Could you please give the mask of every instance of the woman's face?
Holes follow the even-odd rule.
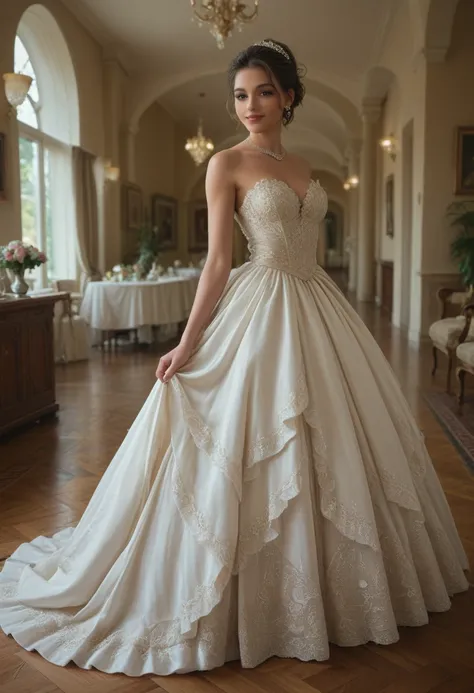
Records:
[[[281,126],[283,109],[291,104],[291,96],[283,91],[274,78],[270,78],[265,69],[257,66],[240,70],[236,76],[234,88],[234,96],[235,110],[238,118],[250,133],[259,133],[271,130]]]

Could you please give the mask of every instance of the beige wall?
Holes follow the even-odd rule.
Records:
[[[135,168],[136,172],[136,181],[143,191],[145,205],[150,212],[151,196],[155,194],[160,194],[176,198],[175,171],[176,163],[175,150],[176,128],[175,123],[166,111],[158,104],[154,103],[143,115],[139,123],[139,131],[137,135],[135,148],[136,160]]]
[[[429,64],[427,74],[426,108],[427,113],[425,134],[426,154],[422,266],[423,273],[450,273],[456,270],[451,262],[449,252],[449,242],[451,237],[446,220],[446,208],[454,200],[455,170],[455,134],[457,126],[467,125],[474,126],[474,79],[473,75],[474,55],[474,3],[470,0],[461,0],[455,18],[451,45],[445,64]]]
[[[196,167],[188,153],[183,148],[189,134],[184,131],[158,103],[154,103],[143,115],[139,123],[139,129],[135,141],[135,180],[143,191],[144,201],[150,219],[152,195],[158,194],[178,199],[178,250],[161,253],[161,262],[166,265],[178,258],[185,262],[200,260],[201,254],[189,254],[188,249],[188,232],[190,221],[189,201],[205,198],[204,182],[206,166]]]
[[[425,149],[426,153],[425,182],[423,204],[423,241],[421,271],[424,300],[421,321],[422,334],[426,333],[435,315],[431,294],[441,286],[459,285],[457,268],[450,259],[450,243],[453,233],[446,218],[447,207],[452,201],[466,199],[454,196],[456,151],[455,142],[456,127],[464,125],[474,126],[474,83],[472,72],[474,61],[474,3],[470,0],[460,0],[454,22],[451,45],[445,62],[440,64],[429,64],[427,72]]]
[[[422,206],[417,201],[423,190],[425,143],[424,137],[425,111],[426,62],[422,57],[414,58],[413,29],[408,3],[400,2],[380,59],[380,65],[392,73],[392,82],[385,101],[380,130],[380,136],[393,133],[400,146],[404,126],[413,119],[414,126],[413,187],[412,235],[411,289],[410,331],[413,339],[418,338],[421,322],[421,282],[419,273],[421,268]],[[378,153],[377,188],[377,235],[378,259],[394,260],[394,290],[393,323],[400,326],[402,303],[402,254],[404,238],[408,228],[403,224],[402,193],[402,158],[400,150],[394,163],[388,155]],[[385,234],[385,180],[391,172],[394,176],[394,239],[390,240]]]
[[[386,155],[378,153],[377,176],[377,259],[394,260],[394,297],[393,320],[396,325],[401,325],[403,293],[406,288],[408,275],[411,284],[410,337],[415,340],[426,334],[430,324],[436,317],[431,296],[442,284],[451,285],[455,282],[456,269],[450,261],[449,250],[450,235],[445,216],[447,207],[453,199],[455,157],[454,137],[456,125],[474,125],[474,93],[471,67],[474,61],[474,4],[469,0],[460,0],[454,23],[451,46],[445,62],[436,63],[428,62],[411,41],[413,29],[407,1],[400,3],[379,63],[393,73],[393,79],[384,103],[379,136],[394,133],[399,149],[395,163]],[[403,131],[413,121],[413,169],[411,230],[412,234],[411,245],[408,240],[410,221],[404,213],[403,178],[406,174],[403,147]],[[392,172],[395,178],[394,222],[395,234],[393,241],[385,235],[385,180]],[[411,267],[407,274],[407,243],[411,248]]]

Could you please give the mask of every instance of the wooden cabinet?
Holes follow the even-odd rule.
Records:
[[[8,299],[0,300],[0,435],[17,427],[57,411],[55,388],[53,320],[54,304],[63,294],[57,294],[31,298]]]
[[[381,306],[384,311],[388,312],[390,319],[392,314],[393,300],[393,261],[382,261],[381,263],[382,279]]]

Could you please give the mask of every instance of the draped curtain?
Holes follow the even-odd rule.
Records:
[[[81,283],[82,292],[88,282],[100,280],[102,275],[98,268],[99,248],[99,218],[97,189],[94,168],[96,157],[79,147],[73,147],[73,179],[75,198],[76,224],[77,232],[77,250],[79,263],[82,271]]]

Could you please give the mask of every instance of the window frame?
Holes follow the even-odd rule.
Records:
[[[46,149],[53,150],[57,150],[69,153],[72,147],[37,129],[20,121],[18,123],[18,137],[36,142],[38,146],[38,169],[37,173],[38,179],[38,185],[37,200],[39,213],[38,218],[39,226],[37,236],[37,243],[40,250],[47,253],[46,207],[45,155]],[[47,263],[43,263],[36,270],[40,289],[48,286],[49,282],[62,277],[52,277],[48,278]]]

